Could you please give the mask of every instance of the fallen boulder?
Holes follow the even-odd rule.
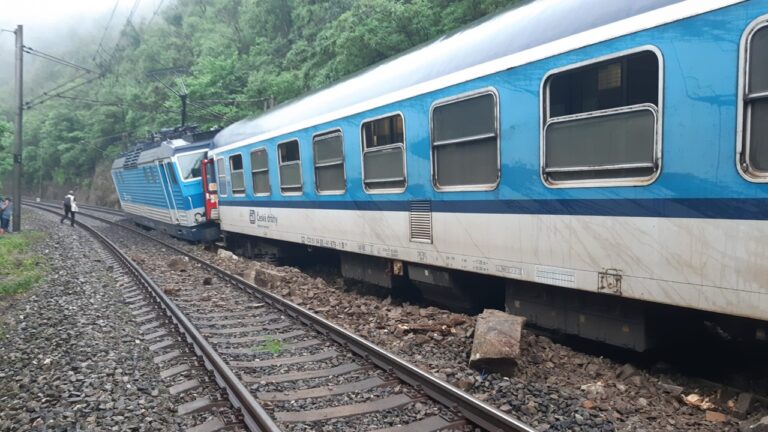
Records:
[[[233,253],[224,249],[219,249],[217,252],[217,256],[221,258],[236,260],[238,260],[238,256]]]
[[[257,266],[253,266],[249,272],[247,277],[257,285],[267,288],[275,288],[288,282],[288,275],[285,273],[276,269]]]
[[[520,339],[525,318],[516,316],[497,310],[486,309],[477,318],[474,333],[474,337],[469,364],[472,368],[485,370],[487,372],[497,372],[508,376],[512,374],[517,364],[517,359],[520,353]]]
[[[751,422],[751,424],[745,425],[741,425],[743,426],[739,429],[743,431],[754,432],[768,432],[768,415],[761,418],[756,422]]]
[[[753,398],[753,394],[749,393],[740,393],[734,405],[733,410],[733,415],[738,418],[742,419],[746,418],[749,413],[752,403]]]
[[[183,272],[188,270],[189,265],[187,259],[184,257],[172,257],[167,261],[167,266],[171,271],[178,272]]]

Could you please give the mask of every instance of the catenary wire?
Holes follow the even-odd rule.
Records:
[[[103,42],[108,30],[115,15],[115,13],[119,5],[120,0],[116,0],[115,4],[109,17],[106,25],[100,39],[98,46],[94,55],[92,59],[94,62],[96,59],[96,55],[99,55],[101,50],[103,49]]]
[[[32,48],[28,46],[23,47],[25,53],[35,56],[70,67],[79,70],[89,73],[96,73],[96,72],[88,68],[76,64],[60,58],[54,56]]]

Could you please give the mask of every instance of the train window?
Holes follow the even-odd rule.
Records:
[[[236,154],[229,157],[230,166],[230,173],[232,196],[241,196],[245,194],[244,172],[242,154]]]
[[[269,195],[270,193],[269,175],[268,168],[268,158],[266,149],[262,148],[253,151],[250,153],[250,157],[252,174],[252,182],[253,190],[255,195]]]
[[[364,186],[366,191],[385,192],[404,191],[406,184],[404,126],[403,115],[396,114],[362,123],[362,141],[363,153],[362,157],[363,179]]]
[[[227,180],[224,162],[224,158],[220,158],[216,160],[217,185],[219,195],[224,196],[228,195],[227,188]]]
[[[341,131],[317,135],[313,139],[316,187],[317,193],[334,193],[338,194],[343,193],[346,189],[345,171],[343,149],[343,139]]]
[[[178,165],[181,175],[184,180],[193,180],[201,177],[202,171],[202,161],[205,154],[201,152],[194,154],[182,155],[177,157]]]
[[[286,194],[300,194],[302,190],[302,182],[299,144],[298,139],[278,144],[279,164],[279,172],[281,193]]]
[[[499,179],[499,148],[497,110],[497,98],[495,92],[483,92],[439,102],[433,107],[431,115],[431,131],[433,182],[435,188],[448,190],[491,189],[495,187]]]
[[[542,177],[550,185],[573,183],[582,186],[591,183],[647,183],[658,173],[660,165],[660,64],[660,56],[654,51],[644,50],[553,73],[546,79],[545,86]]]
[[[768,178],[768,22],[764,22],[749,34],[746,46],[747,53],[746,82],[743,95],[744,131],[745,150],[740,156],[742,170],[751,177],[756,177],[764,181]]]

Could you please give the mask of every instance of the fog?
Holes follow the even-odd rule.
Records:
[[[51,55],[94,69],[93,58],[96,54],[99,43],[103,36],[103,49],[107,55],[112,52],[119,34],[134,7],[136,9],[131,21],[137,23],[150,19],[159,7],[169,5],[174,0],[0,0],[0,29],[13,31],[19,24],[24,26],[24,45]],[[44,90],[35,85],[52,77],[63,82],[78,73],[73,69],[25,54],[25,101]],[[15,40],[14,34],[2,30],[0,34],[0,115],[8,112],[13,103],[14,58]],[[48,87],[61,83],[56,81]],[[46,77],[41,79],[41,73]]]

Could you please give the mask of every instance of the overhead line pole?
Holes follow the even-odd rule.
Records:
[[[13,232],[21,232],[21,190],[22,168],[22,154],[23,110],[24,106],[23,95],[23,25],[18,25],[15,31],[16,43],[16,58],[15,81],[17,104],[17,112],[15,126],[15,138],[13,152],[13,211],[12,215],[13,219],[12,228]]]

